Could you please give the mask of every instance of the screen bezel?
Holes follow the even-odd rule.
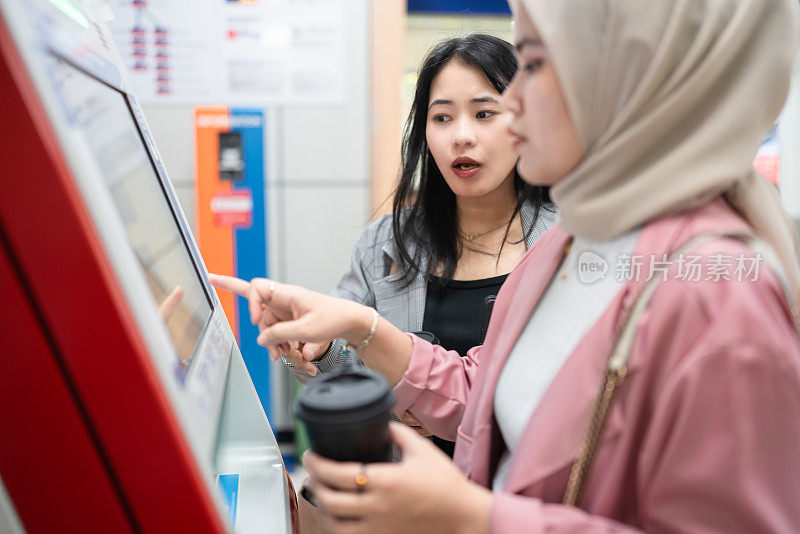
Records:
[[[181,206],[171,187],[167,187],[165,169],[154,156],[153,149],[155,144],[149,136],[144,134],[145,130],[141,124],[143,114],[128,93],[96,76],[90,71],[51,48],[50,52],[54,58],[63,62],[87,77],[117,93],[124,102],[146,154],[149,163],[158,181],[158,186],[168,205],[170,214],[178,229],[184,248],[188,253],[193,270],[199,281],[208,307],[208,314],[196,340],[189,360],[193,361],[202,343],[214,315],[215,301],[211,295],[211,289],[203,270],[196,249],[188,239],[190,230],[185,223],[185,218],[176,213],[176,207]],[[185,379],[192,362],[184,368],[181,379]],[[177,362],[177,348],[173,347],[176,351]]]

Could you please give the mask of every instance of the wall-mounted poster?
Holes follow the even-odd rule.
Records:
[[[215,103],[247,105],[304,104],[308,105],[335,104],[344,102],[346,85],[345,26],[346,0],[109,0],[114,18],[109,24],[131,75],[134,91],[141,102],[148,104],[202,104]]]

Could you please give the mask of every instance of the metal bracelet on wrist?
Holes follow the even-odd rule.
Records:
[[[378,322],[380,316],[375,309],[371,309],[373,317],[369,332],[364,339],[357,347],[349,343],[349,342],[345,344],[344,351],[347,352],[353,352],[357,355],[360,351],[367,347],[373,336],[375,332]]]

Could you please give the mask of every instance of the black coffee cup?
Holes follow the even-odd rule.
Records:
[[[362,368],[348,367],[342,370],[315,378],[298,394],[294,409],[295,415],[306,424],[312,451],[336,461],[375,462],[388,462],[392,460],[392,445],[388,425],[394,401],[394,395],[387,381],[378,373]]]

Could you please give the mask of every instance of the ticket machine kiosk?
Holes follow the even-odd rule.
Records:
[[[0,399],[0,514],[10,515],[0,525],[16,525],[29,532],[266,532],[280,534],[293,532],[294,494],[271,430],[216,295],[207,282],[206,271],[137,102],[129,92],[124,68],[109,33],[90,11],[96,2],[61,0],[0,0]]]

